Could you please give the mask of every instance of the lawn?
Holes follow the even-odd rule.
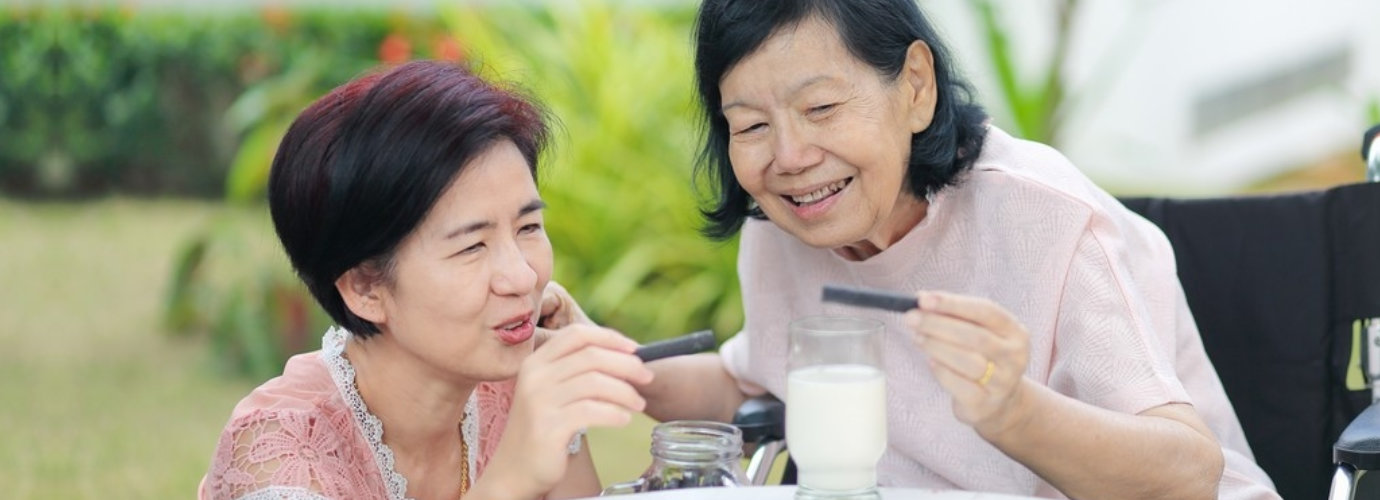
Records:
[[[5,499],[152,498],[193,498],[219,432],[235,402],[255,384],[214,373],[206,345],[197,339],[173,338],[161,330],[158,320],[171,258],[180,241],[213,218],[216,205],[192,202],[111,200],[77,204],[31,204],[0,200],[0,327],[0,451],[0,484],[5,485]],[[652,421],[642,418],[624,430],[591,430],[590,443],[605,484],[635,478],[647,464]],[[276,251],[266,223],[259,214],[248,212],[235,215],[236,222],[262,228],[254,245],[265,252]]]

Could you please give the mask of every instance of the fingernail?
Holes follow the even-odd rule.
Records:
[[[933,294],[926,292],[919,292],[918,295],[919,304],[921,309],[929,309],[935,307],[938,299]]]

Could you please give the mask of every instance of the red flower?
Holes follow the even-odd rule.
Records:
[[[411,46],[407,39],[397,33],[387,35],[380,45],[378,54],[381,61],[388,64],[397,64],[408,61],[411,56]]]
[[[434,38],[432,50],[434,59],[458,63],[465,59],[465,53],[464,48],[460,42],[452,36],[448,35],[441,35]]]

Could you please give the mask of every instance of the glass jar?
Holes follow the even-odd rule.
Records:
[[[744,485],[746,481],[742,468],[742,438],[740,429],[731,425],[716,422],[683,420],[666,422],[656,426],[653,431],[651,449],[652,463],[640,477],[632,481],[611,485],[603,491],[602,495],[613,495],[672,489]]]

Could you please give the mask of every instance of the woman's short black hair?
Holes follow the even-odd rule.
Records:
[[[343,84],[309,106],[297,117],[282,140],[272,164],[268,187],[269,206],[276,232],[298,276],[333,320],[354,334],[367,337],[379,332],[377,326],[348,310],[334,282],[347,271],[364,264],[387,276],[396,246],[419,225],[446,188],[468,163],[500,141],[512,141],[527,161],[535,179],[538,157],[545,147],[548,134],[544,112],[535,101],[484,80],[458,65],[420,60],[398,66]]]
[[[746,217],[764,217],[734,176],[728,153],[729,127],[721,109],[720,83],[725,74],[774,34],[816,16],[835,28],[850,54],[874,68],[886,78],[895,79],[902,71],[909,46],[917,39],[926,42],[932,51],[938,95],[933,120],[927,129],[913,136],[907,176],[910,193],[922,198],[955,183],[959,174],[970,167],[980,153],[985,135],[986,112],[974,102],[971,86],[958,74],[948,50],[914,0],[704,0],[697,15],[695,69],[703,122],[703,143],[698,160],[698,172],[712,184],[712,206],[702,212],[708,221],[703,233],[713,238],[726,239],[737,233]]]

